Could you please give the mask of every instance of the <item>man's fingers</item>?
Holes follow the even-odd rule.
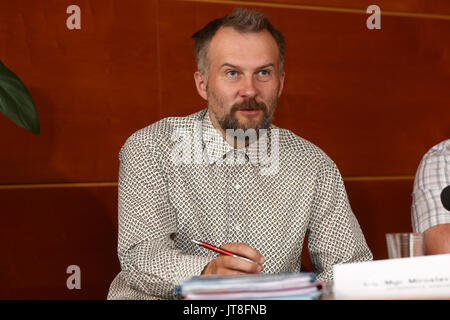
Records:
[[[223,271],[222,275],[243,275],[247,274],[247,273],[235,270],[229,269],[223,269]]]
[[[265,261],[265,260],[261,253],[255,249],[243,243],[226,243],[228,244],[224,244],[221,248],[232,252],[236,254],[237,255],[242,256],[249,259],[254,261],[262,265]]]
[[[220,260],[220,265],[227,269],[239,271],[247,273],[258,273],[262,271],[263,269],[262,265],[253,263],[239,258],[227,256],[221,256],[216,259]]]
[[[243,243],[229,243],[222,246],[222,248],[242,257],[255,261],[256,263],[237,257],[235,257],[224,255],[220,255],[209,263],[202,272],[202,275],[208,275],[212,274],[221,275],[244,274],[258,274],[264,270],[263,264],[265,261],[264,256],[255,249]]]

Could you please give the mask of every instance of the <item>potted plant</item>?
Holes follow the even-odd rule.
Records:
[[[33,100],[28,90],[19,78],[0,61],[0,111],[11,120],[18,125],[35,134],[40,135],[40,128],[38,116]]]

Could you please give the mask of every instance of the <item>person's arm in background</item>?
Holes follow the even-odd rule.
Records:
[[[373,256],[366,243],[364,236],[357,220],[350,207],[342,178],[338,169],[332,160],[329,160],[324,163],[317,177],[315,195],[309,226],[307,233],[308,249],[314,270],[317,274],[318,279],[324,281],[329,281],[333,279],[333,265],[343,263],[348,263],[373,260]]]
[[[443,254],[450,253],[450,224],[441,224],[432,227],[426,230],[424,234],[425,236],[425,255]]]
[[[413,232],[424,233],[425,245],[425,254],[428,255],[450,253],[450,211],[445,208],[441,199],[441,194],[445,187],[450,185],[450,140],[446,140],[430,149],[423,157],[417,170],[414,182],[414,189],[412,195],[412,201],[411,212]]]

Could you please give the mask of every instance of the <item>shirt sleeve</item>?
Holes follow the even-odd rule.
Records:
[[[169,201],[167,186],[161,166],[158,159],[159,155],[157,143],[144,142],[132,135],[121,149],[119,156],[120,161],[118,194],[119,220],[118,253],[123,277],[130,288],[157,298],[167,299],[180,298],[175,293],[175,287],[180,281],[195,275],[199,275],[212,258],[208,257],[189,255],[176,248],[171,236],[177,232],[176,214]]]
[[[442,149],[437,148],[433,149],[423,157],[416,174],[412,196],[411,214],[413,231],[421,233],[436,225],[450,223],[450,212],[444,208],[441,199],[441,193],[444,188],[450,184],[450,154],[448,149],[440,150]]]
[[[357,220],[350,207],[342,178],[335,164],[330,159],[319,172],[316,185],[314,204],[312,210],[309,227],[307,231],[308,250],[311,258],[311,262],[318,279],[325,281],[329,281],[333,280],[333,265],[337,264],[348,263],[373,260],[373,256],[366,243],[365,238]]]

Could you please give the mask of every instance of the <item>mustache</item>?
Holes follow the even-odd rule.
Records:
[[[236,111],[241,110],[261,110],[267,112],[267,106],[263,103],[258,103],[255,98],[250,98],[252,99],[247,99],[242,102],[243,103],[238,104],[234,104],[231,109],[231,114],[234,114]]]

